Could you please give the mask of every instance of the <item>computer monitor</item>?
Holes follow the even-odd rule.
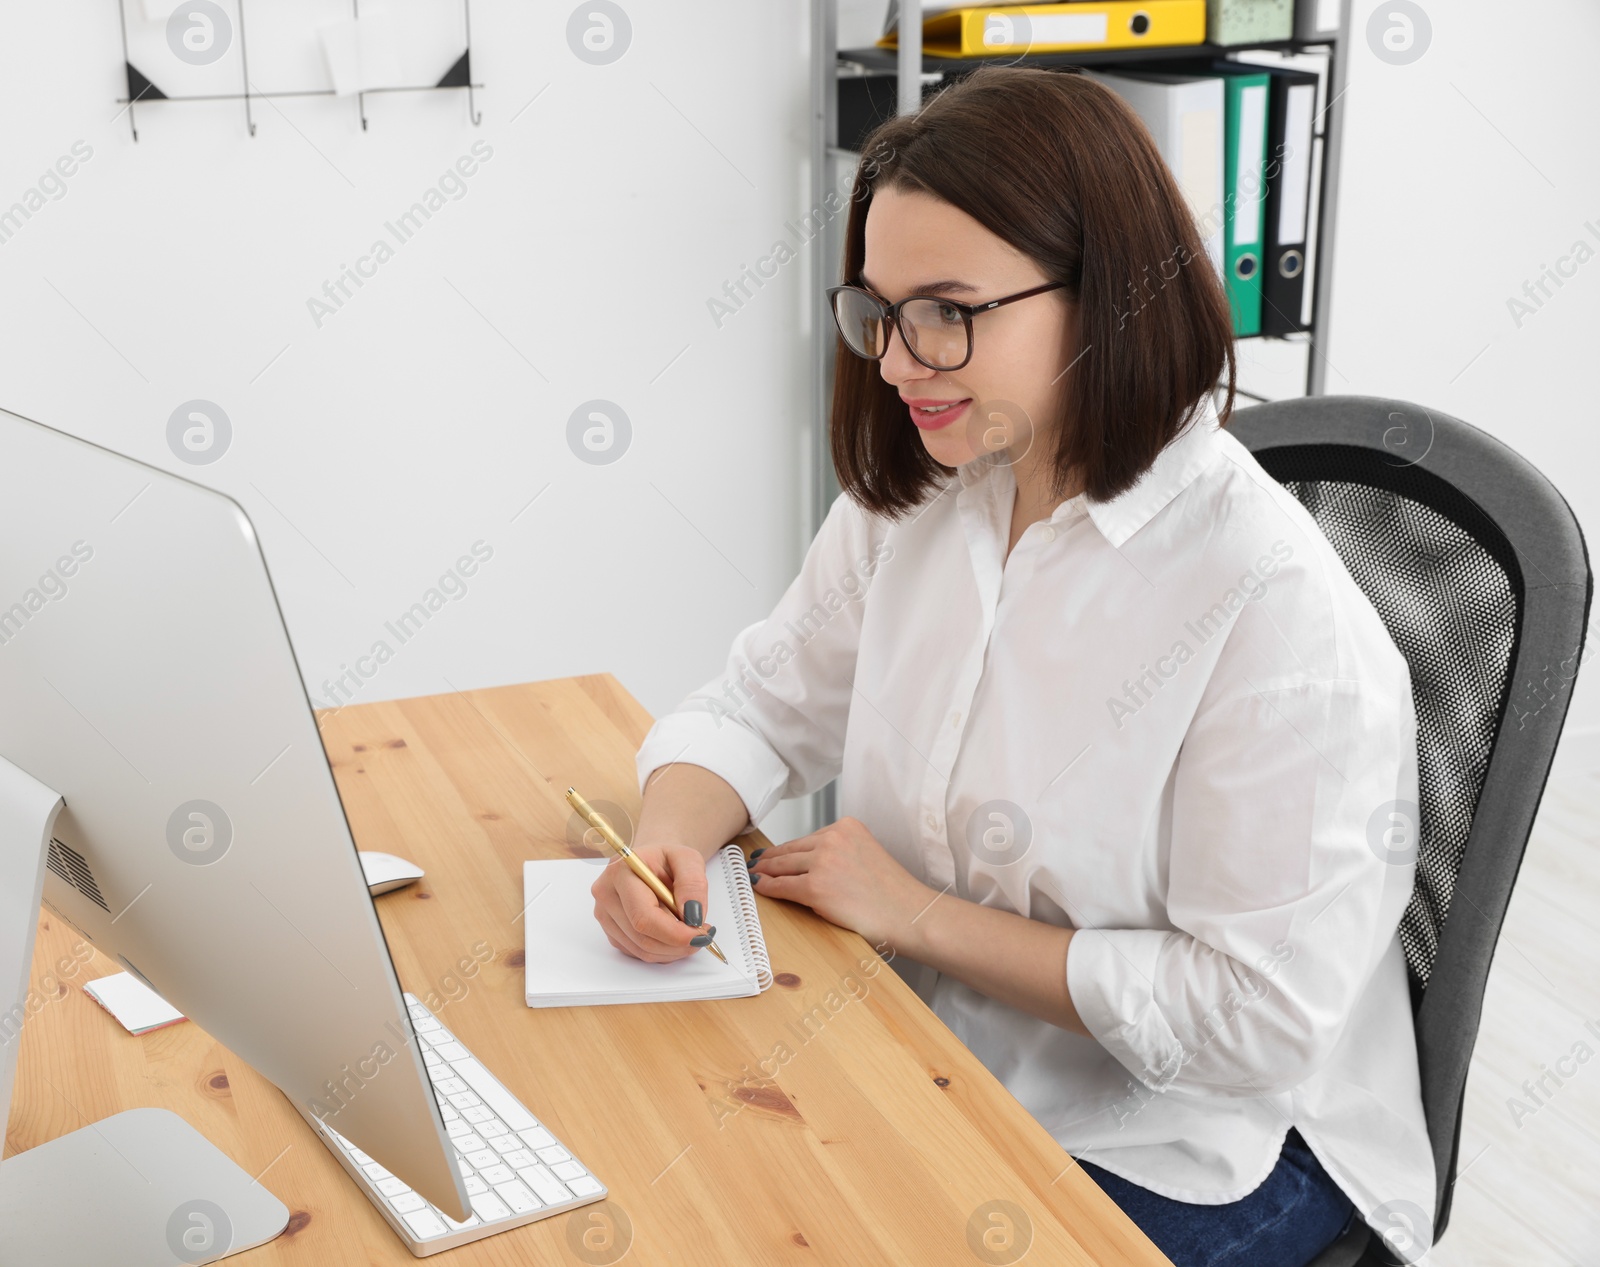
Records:
[[[279,1087],[304,1115],[318,1117],[454,1219],[471,1218],[468,1201],[255,531],[243,507],[221,492],[0,410],[0,757],[24,775],[0,786],[50,789],[65,801],[49,830],[42,900],[49,910]],[[0,1028],[0,1121],[4,1121],[22,1018],[11,998],[19,952],[25,989],[37,907],[21,923],[25,946],[0,953]],[[18,856],[40,848],[11,834],[11,899],[18,903]],[[94,1198],[78,1193],[77,1209],[93,1211]]]

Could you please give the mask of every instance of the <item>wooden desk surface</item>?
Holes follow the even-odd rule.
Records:
[[[424,882],[375,899],[402,986],[429,1002],[480,1058],[609,1185],[609,1200],[452,1250],[438,1261],[468,1267],[533,1263],[724,1264],[1164,1264],[1168,1262],[862,939],[788,902],[758,899],[776,982],[763,996],[735,1000],[534,1010],[523,1003],[520,867],[526,858],[571,856],[565,787],[638,811],[634,756],[652,718],[609,674],[343,708],[322,716],[324,741],[358,846],[408,857],[428,872]],[[179,1113],[284,1201],[295,1214],[283,1236],[228,1261],[271,1267],[410,1263],[415,1261],[278,1090],[192,1022],[132,1038],[77,987],[120,967],[96,954],[23,1029],[7,1156],[127,1108],[155,1104]],[[76,935],[43,916],[35,953],[33,986],[78,944]]]

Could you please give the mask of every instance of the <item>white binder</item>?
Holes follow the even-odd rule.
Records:
[[[1120,94],[1144,121],[1194,215],[1206,251],[1221,276],[1223,266],[1225,109],[1222,79],[1143,71],[1111,73],[1087,71],[1088,75]]]

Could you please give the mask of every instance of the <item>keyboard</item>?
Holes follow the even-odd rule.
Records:
[[[437,1208],[337,1132],[312,1116],[304,1115],[343,1166],[417,1258],[431,1255],[605,1198],[608,1191],[474,1056],[414,995],[404,996],[474,1214],[461,1223]]]

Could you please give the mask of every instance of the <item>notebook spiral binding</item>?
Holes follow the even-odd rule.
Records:
[[[740,941],[748,948],[751,961],[754,966],[759,990],[764,991],[771,986],[773,979],[768,953],[761,934],[755,899],[754,888],[750,880],[744,853],[738,844],[729,844],[723,848],[729,855],[729,875],[733,878],[734,894],[733,915]]]

